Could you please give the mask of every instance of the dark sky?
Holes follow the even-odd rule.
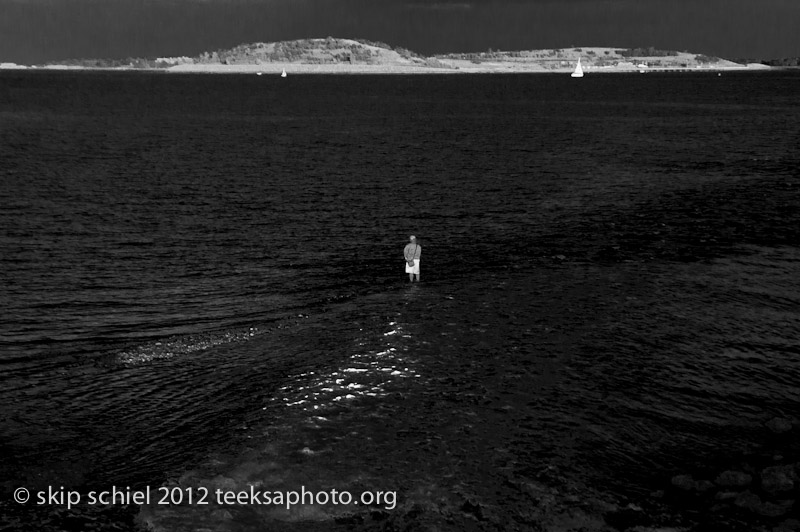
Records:
[[[490,48],[505,50],[581,46],[651,46],[729,57],[771,58],[800,55],[800,0],[70,0],[0,0],[0,62],[34,63],[73,57],[125,58],[131,56],[191,55],[248,42],[331,36],[363,38],[403,46],[424,54],[454,51],[484,51]]]

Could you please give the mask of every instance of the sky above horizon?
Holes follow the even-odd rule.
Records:
[[[362,38],[405,47],[423,54],[484,51],[488,49],[513,50],[579,46],[654,47],[735,58],[763,59],[800,56],[800,0],[0,0],[0,62],[32,64],[71,58],[113,58],[193,55],[246,43],[321,37]]]

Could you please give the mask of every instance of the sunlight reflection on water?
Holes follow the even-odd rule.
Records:
[[[395,321],[388,323],[388,331],[382,333],[384,349],[379,351],[369,350],[352,354],[341,366],[332,371],[324,372],[308,371],[289,377],[290,383],[279,389],[280,394],[272,399],[290,407],[300,407],[305,411],[314,411],[323,410],[335,403],[368,397],[379,398],[385,396],[390,388],[400,379],[417,378],[422,377],[415,368],[413,360],[407,354],[408,349],[404,341],[412,337]],[[363,349],[367,341],[356,341],[355,350]]]

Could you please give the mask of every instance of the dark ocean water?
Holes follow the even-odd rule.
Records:
[[[544,357],[546,391],[527,415],[527,426],[536,426],[538,456],[558,456],[595,484],[647,485],[648,475],[678,470],[687,457],[739,451],[756,442],[763,421],[800,408],[797,332],[800,328],[800,105],[797,72],[605,75],[573,80],[567,76],[308,76],[276,77],[110,73],[3,72],[0,76],[0,443],[4,486],[58,484],[78,487],[155,484],[180,475],[216,449],[237,450],[252,425],[281,422],[281,409],[265,409],[276,401],[302,405],[309,375],[365,372],[347,393],[380,398],[385,374],[397,376],[388,387],[445,377],[430,348],[479,365],[487,353],[509,349]],[[409,234],[417,234],[423,247],[423,283],[411,289],[404,284],[402,249]],[[374,379],[351,358],[405,352]],[[564,354],[547,357],[555,326]],[[484,341],[466,341],[476,330],[487,331]]]

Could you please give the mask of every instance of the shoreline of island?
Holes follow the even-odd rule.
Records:
[[[94,67],[55,65],[42,66],[8,65],[0,66],[0,71],[10,71],[131,72],[177,74],[250,74],[268,76],[280,76],[284,69],[288,75],[322,74],[351,75],[365,74],[370,75],[406,75],[410,74],[431,75],[486,74],[571,74],[573,68],[546,68],[535,66],[504,65],[458,68],[441,68],[399,65],[347,65],[331,64],[327,65],[284,63],[272,63],[256,65],[183,65],[166,68]],[[666,67],[642,69],[636,68],[583,68],[584,75],[601,74],[683,73],[759,72],[781,70],[781,68],[755,63],[746,65],[686,68],[682,67]]]
[[[295,74],[552,74],[571,74],[573,67],[547,68],[537,65],[518,65],[500,63],[466,67],[442,68],[405,65],[324,65],[293,63],[273,63],[253,65],[181,65],[165,69],[165,73],[255,74],[279,76],[284,70],[288,75]],[[584,74],[630,73],[677,72],[692,72],[759,71],[773,70],[773,67],[757,64],[748,65],[702,67],[696,68],[670,67],[650,68],[601,68],[583,67]]]

